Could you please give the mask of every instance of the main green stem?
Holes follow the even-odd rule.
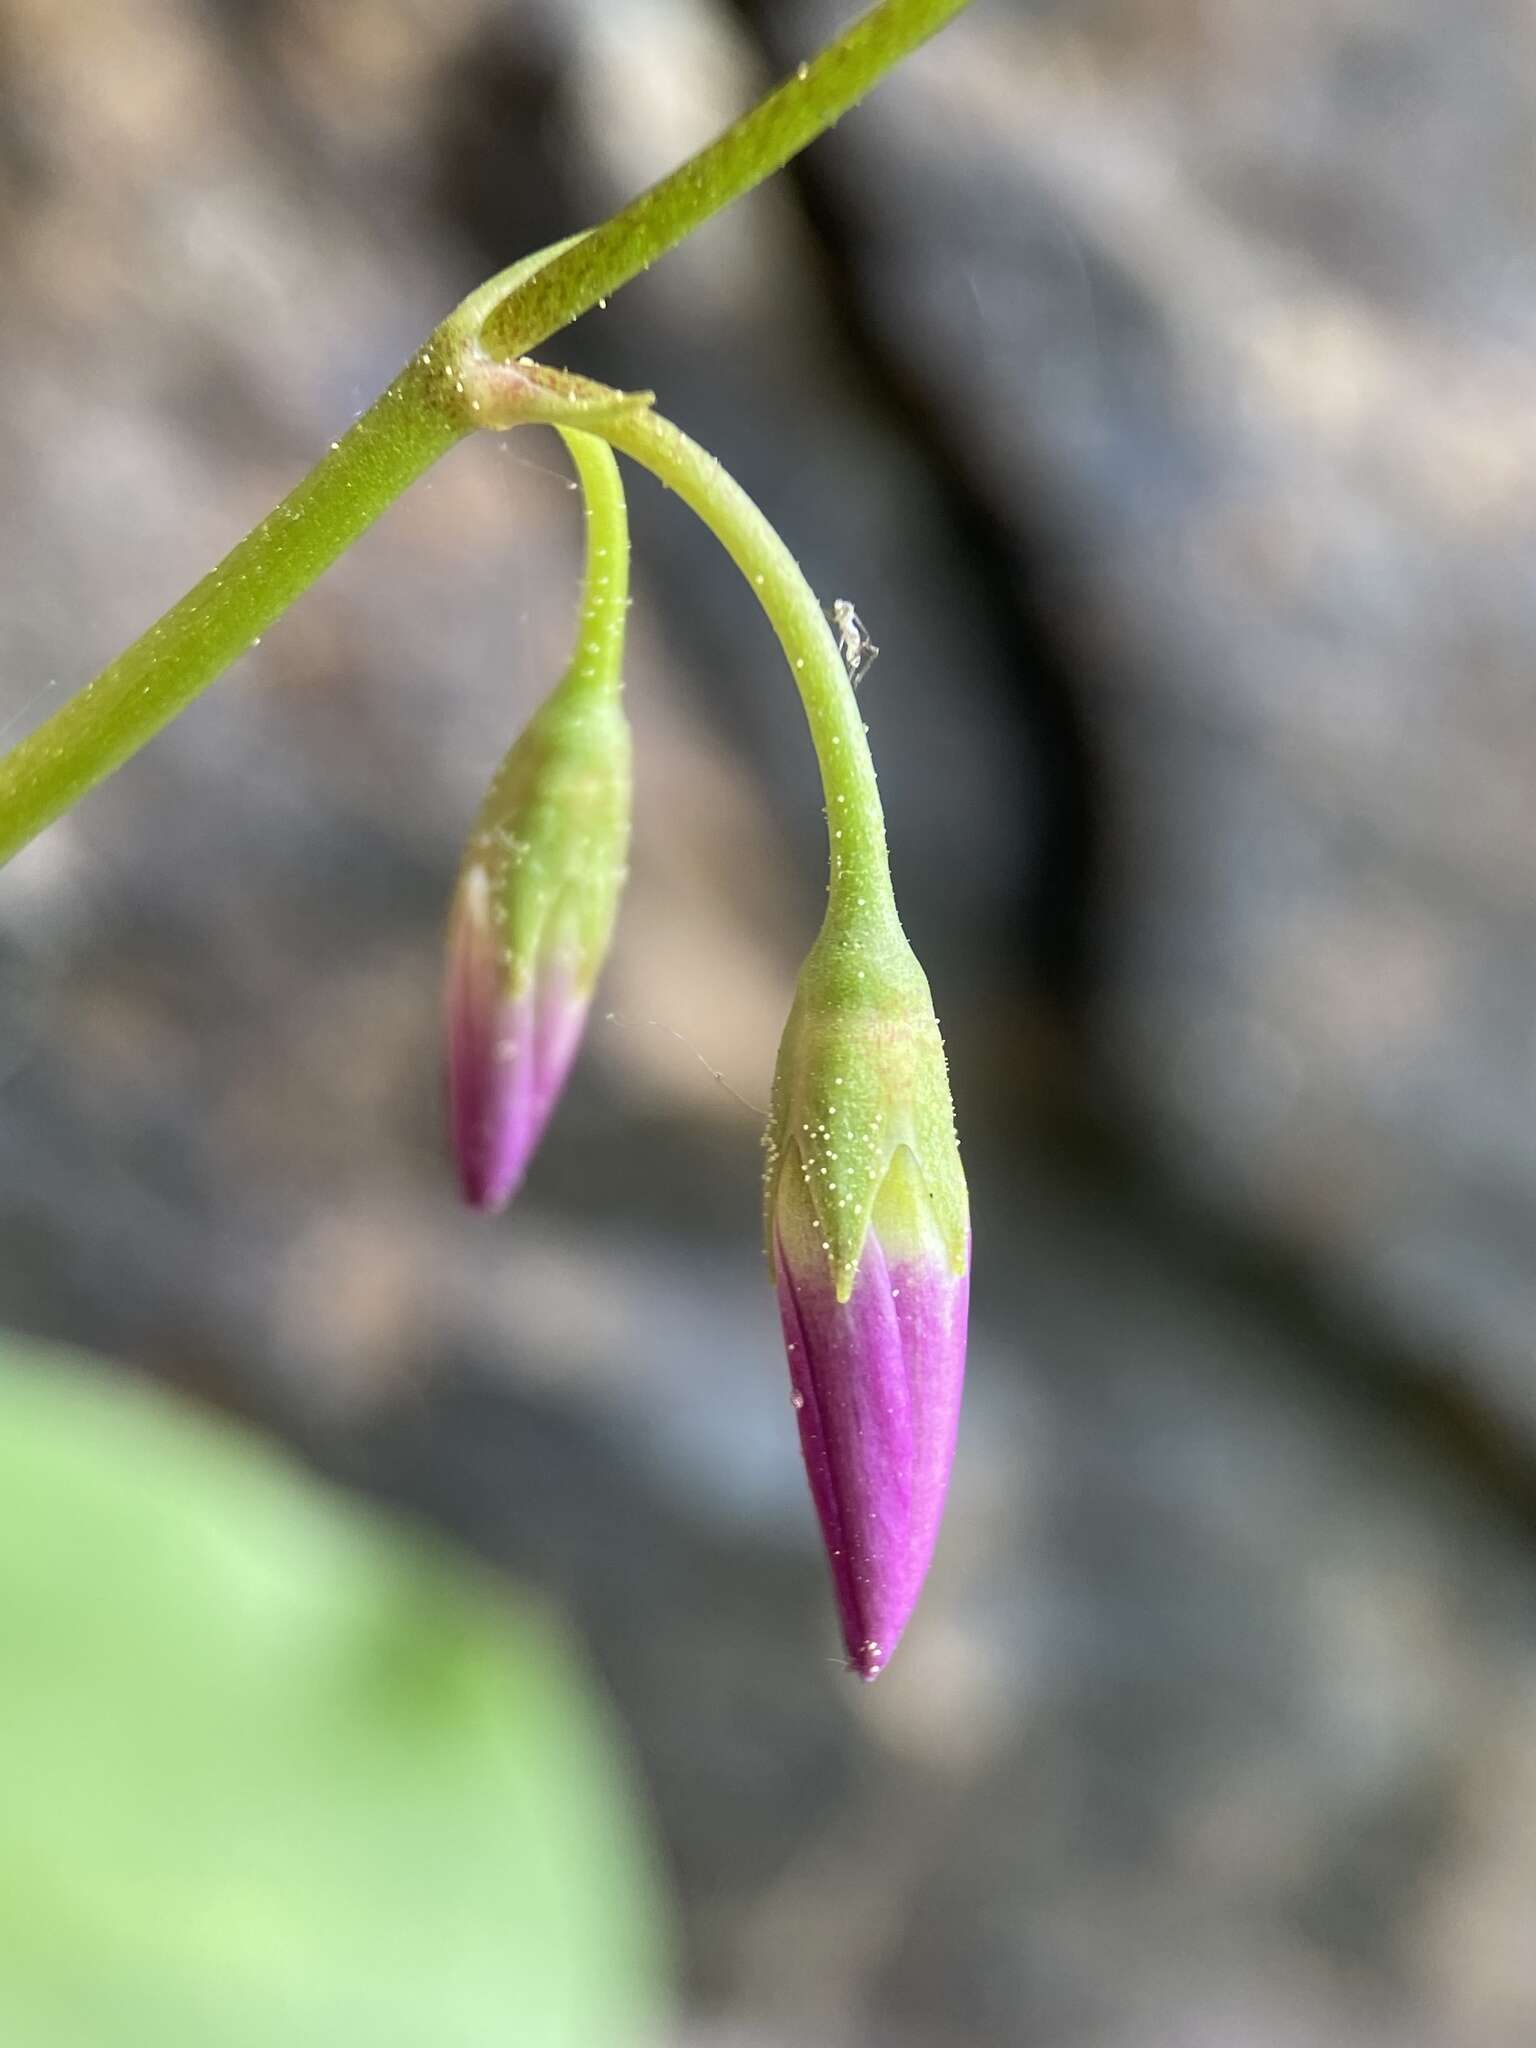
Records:
[[[883,0],[717,140],[610,220],[535,263],[520,265],[475,293],[294,491],[200,583],[77,695],[0,761],[0,863],[4,862],[154,736],[265,631],[409,485],[480,421],[453,374],[454,357],[466,334],[478,333],[488,353],[505,361],[525,352],[612,293],[713,214],[776,170],[857,102],[882,75],[958,13],[969,0]]]
[[[48,720],[0,760],[0,863],[6,860],[153,737],[250,646],[405,489],[470,429],[453,415],[419,360],[411,365],[288,497],[181,600]]]
[[[879,79],[968,5],[970,0],[883,0],[791,76],[720,137],[601,226],[571,244],[486,319],[480,339],[489,354],[504,360],[529,352],[649,266],[713,213],[775,172],[861,100]]]

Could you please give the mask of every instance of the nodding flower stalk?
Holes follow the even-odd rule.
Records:
[[[916,1605],[934,1550],[953,1461],[964,1373],[971,1234],[943,1049],[926,980],[901,927],[892,890],[883,816],[863,722],[829,622],[784,542],[718,463],[655,413],[633,407],[598,428],[614,446],[646,463],[705,520],[742,570],[777,632],[805,707],[826,794],[830,867],[827,915],[801,972],[777,1067],[766,1145],[765,1220],[804,1462],[828,1557],[850,1669],[870,1681],[886,1666]]]
[[[713,458],[646,406],[646,395],[608,394],[527,361],[493,365],[473,351],[464,375],[489,424],[512,424],[579,395],[594,432],[650,469],[709,525],[747,579],[780,639],[804,705],[826,792],[831,876],[825,922],[803,968],[779,1056],[766,1144],[765,1217],[804,1461],[830,1564],[850,1668],[868,1681],[885,1669],[914,1609],[934,1551],[953,1459],[964,1372],[971,1235],[943,1049],[926,980],[900,926],[891,885],[883,819],[864,726],[830,624],[791,554],[758,509]]]
[[[517,1191],[574,1059],[608,944],[626,871],[630,823],[630,734],[621,699],[621,669],[628,594],[628,529],[622,488],[615,459],[603,443],[578,430],[561,427],[581,484],[586,511],[586,564],[577,647],[564,677],[527,725],[497,771],[466,845],[451,915],[446,986],[447,1091],[451,1138],[464,1197],[478,1209],[500,1211]]]

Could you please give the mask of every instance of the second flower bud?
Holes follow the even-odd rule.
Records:
[[[512,746],[490,787],[466,846],[451,917],[446,995],[447,1079],[451,1138],[465,1200],[484,1210],[500,1210],[515,1195],[575,1057],[596,980],[606,955],[627,869],[631,795],[630,733],[621,698],[621,668],[627,595],[627,528],[617,466],[605,445],[571,430],[563,434],[575,460],[587,504],[587,563],[578,646],[567,673]]]

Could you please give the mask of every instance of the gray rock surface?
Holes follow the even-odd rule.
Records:
[[[269,1422],[339,1475],[410,1505],[570,1603],[632,1732],[681,1902],[693,2048],[1524,2048],[1536,2030],[1536,1374],[1532,1370],[1532,766],[1530,19],[1515,6],[982,4],[783,183],[752,199],[559,343],[560,359],[659,395],[780,521],[820,590],[855,597],[884,649],[867,696],[904,905],[946,1021],[977,1214],[977,1320],[968,1416],[939,1566],[898,1665],[868,1693],[842,1681],[757,1244],[757,1123],[707,1069],[761,1104],[795,968],[818,913],[821,820],[808,749],[766,633],[679,508],[639,481],[632,687],[641,781],[634,879],[599,1019],[524,1200],[495,1227],[458,1211],[440,1153],[436,1040],[441,920],[461,834],[495,756],[561,663],[574,600],[576,515],[552,437],[461,449],[176,728],[8,869],[0,888],[0,1321],[96,1344]],[[657,176],[737,107],[843,9],[377,0],[353,7],[0,0],[0,720],[19,733],[174,598],[282,491],[472,281]]]

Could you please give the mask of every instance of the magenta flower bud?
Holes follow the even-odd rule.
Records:
[[[805,966],[780,1055],[768,1140],[767,1226],[804,1460],[828,1555],[851,1670],[872,1681],[889,1662],[915,1606],[934,1551],[953,1460],[964,1373],[970,1269],[969,1219],[942,1046],[925,979],[892,914],[859,938],[825,929]]]
[[[462,870],[451,919],[447,1008],[447,1054],[451,1139],[464,1197],[471,1205],[493,1213],[505,1207],[518,1189],[570,1070],[584,1030],[594,975],[584,973],[584,952],[574,932],[555,933],[523,976],[499,943],[492,872],[482,861],[472,859]]]
[[[586,494],[588,513],[587,575],[578,651],[568,672],[511,748],[490,788],[466,848],[450,921],[446,998],[447,1091],[451,1140],[465,1199],[478,1209],[500,1211],[518,1190],[576,1055],[596,980],[607,952],[626,870],[630,823],[630,735],[620,696],[620,667],[627,596],[627,536],[617,468],[607,448],[582,433],[566,433]]]

